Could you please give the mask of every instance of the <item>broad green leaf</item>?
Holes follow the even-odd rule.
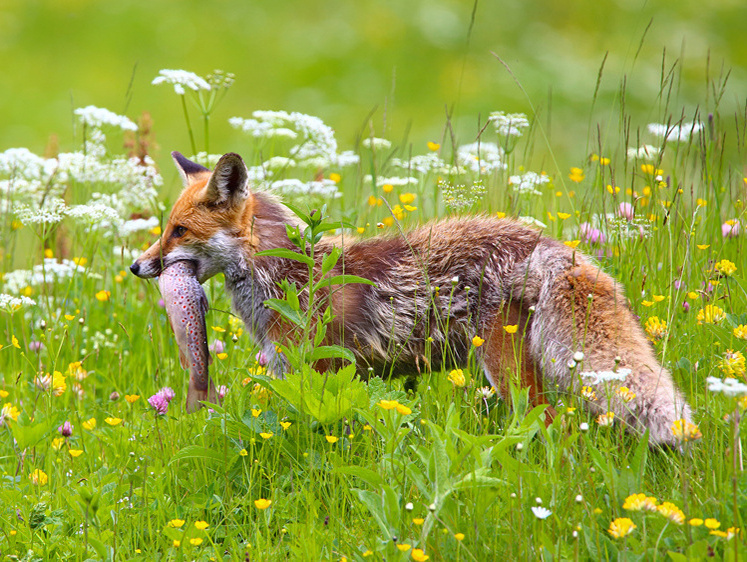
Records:
[[[294,309],[287,301],[279,299],[268,299],[263,303],[269,308],[281,314],[284,318],[298,326],[303,326],[306,320],[299,310]]]
[[[355,362],[355,357],[351,351],[340,346],[334,345],[329,346],[320,346],[315,348],[312,353],[310,359],[312,361],[317,361],[323,359],[344,359],[351,362]]]
[[[305,264],[311,267],[314,267],[314,260],[310,257],[286,248],[276,248],[274,249],[266,250],[255,253],[255,256],[267,256],[276,257],[294,260]]]
[[[172,464],[177,461],[190,459],[206,461],[212,463],[224,464],[226,462],[226,458],[222,452],[217,450],[196,445],[190,445],[185,447],[172,456],[172,457],[168,464]]]
[[[338,285],[351,284],[355,283],[376,286],[376,283],[368,279],[353,275],[344,274],[326,278],[324,278],[317,282],[314,286],[315,291],[320,288],[332,285]]]

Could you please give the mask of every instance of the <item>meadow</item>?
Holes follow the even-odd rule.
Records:
[[[677,98],[678,68],[662,68],[656,121],[637,127],[621,92],[604,123],[589,125],[586,155],[573,162],[558,158],[543,122],[532,113],[504,113],[499,106],[465,139],[454,134],[447,121],[441,135],[419,145],[378,136],[373,125],[351,146],[340,146],[331,124],[309,114],[272,110],[225,117],[220,103],[235,78],[224,71],[201,77],[186,71],[160,71],[152,86],[170,94],[185,118],[184,141],[195,159],[209,166],[220,156],[207,152],[212,125],[221,118],[244,139],[240,148],[255,189],[273,191],[304,212],[321,208],[326,218],[311,225],[356,236],[391,235],[433,218],[472,213],[516,217],[590,255],[620,281],[655,350],[691,403],[697,425],[677,424],[678,450],[649,449],[646,435],[631,435],[612,416],[589,416],[583,404],[593,385],[576,395],[550,392],[559,415],[545,428],[543,407],[529,409],[526,389],[512,388],[510,402],[490,388],[475,363],[481,340],[475,340],[470,368],[421,373],[415,391],[403,379],[358,379],[351,364],[333,372],[315,373],[306,360],[313,351],[314,340],[286,350],[297,362],[284,381],[268,376],[242,323],[231,313],[220,276],[207,281],[209,340],[222,401],[189,416],[182,411],[187,382],[156,284],[133,277],[127,267],[159,234],[174,198],[150,154],[155,130],[147,115],[127,117],[93,105],[74,110],[79,147],[75,152],[40,155],[21,147],[0,152],[0,405],[0,553],[10,560],[488,560],[497,559],[650,560],[743,559],[746,504],[741,425],[747,402],[744,353],[747,340],[747,297],[744,278],[745,226],[745,106],[722,112],[720,104],[728,82],[713,79],[696,110],[683,109]],[[536,165],[535,151],[547,152],[550,172]]]

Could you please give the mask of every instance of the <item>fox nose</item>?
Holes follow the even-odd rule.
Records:
[[[136,260],[130,267],[131,272],[138,277],[140,269],[140,265]]]

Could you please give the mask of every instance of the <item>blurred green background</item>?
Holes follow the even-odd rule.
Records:
[[[675,120],[684,106],[688,118],[699,108],[704,114],[715,109],[714,92],[707,87],[708,80],[732,72],[718,111],[724,116],[737,111],[747,92],[747,44],[744,40],[747,4],[744,0],[579,1],[535,0],[496,1],[446,0],[337,0],[219,1],[1,0],[0,7],[0,150],[21,145],[43,154],[51,135],[57,135],[61,151],[80,148],[79,131],[75,131],[72,109],[91,104],[136,118],[144,111],[150,111],[159,148],[154,155],[163,167],[171,150],[190,151],[180,103],[170,86],[151,86],[151,81],[162,68],[186,69],[204,76],[216,68],[235,73],[237,81],[213,114],[211,152],[241,151],[248,139],[228,126],[229,116],[249,117],[255,109],[281,109],[315,114],[336,129],[341,148],[351,148],[359,134],[385,136],[397,142],[406,137],[414,153],[425,152],[425,142],[443,137],[447,112],[453,112],[452,126],[460,142],[472,142],[490,110],[532,113],[531,99],[548,129],[552,146],[564,165],[576,165],[589,154],[587,143],[598,123],[618,126],[614,102],[624,78],[627,92],[626,107],[634,128],[665,118],[659,98],[663,59],[667,71],[677,59]],[[596,103],[591,104],[604,54],[608,53]],[[514,78],[491,52],[509,64]]]

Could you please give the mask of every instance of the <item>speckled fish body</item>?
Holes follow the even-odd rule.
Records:
[[[190,375],[186,406],[187,412],[192,413],[201,407],[200,401],[206,400],[215,401],[215,390],[209,378],[209,366],[211,359],[208,348],[205,317],[209,307],[206,295],[196,276],[196,265],[188,261],[178,261],[164,269],[159,276],[159,285],[167,313],[178,344],[182,368],[189,369]]]

